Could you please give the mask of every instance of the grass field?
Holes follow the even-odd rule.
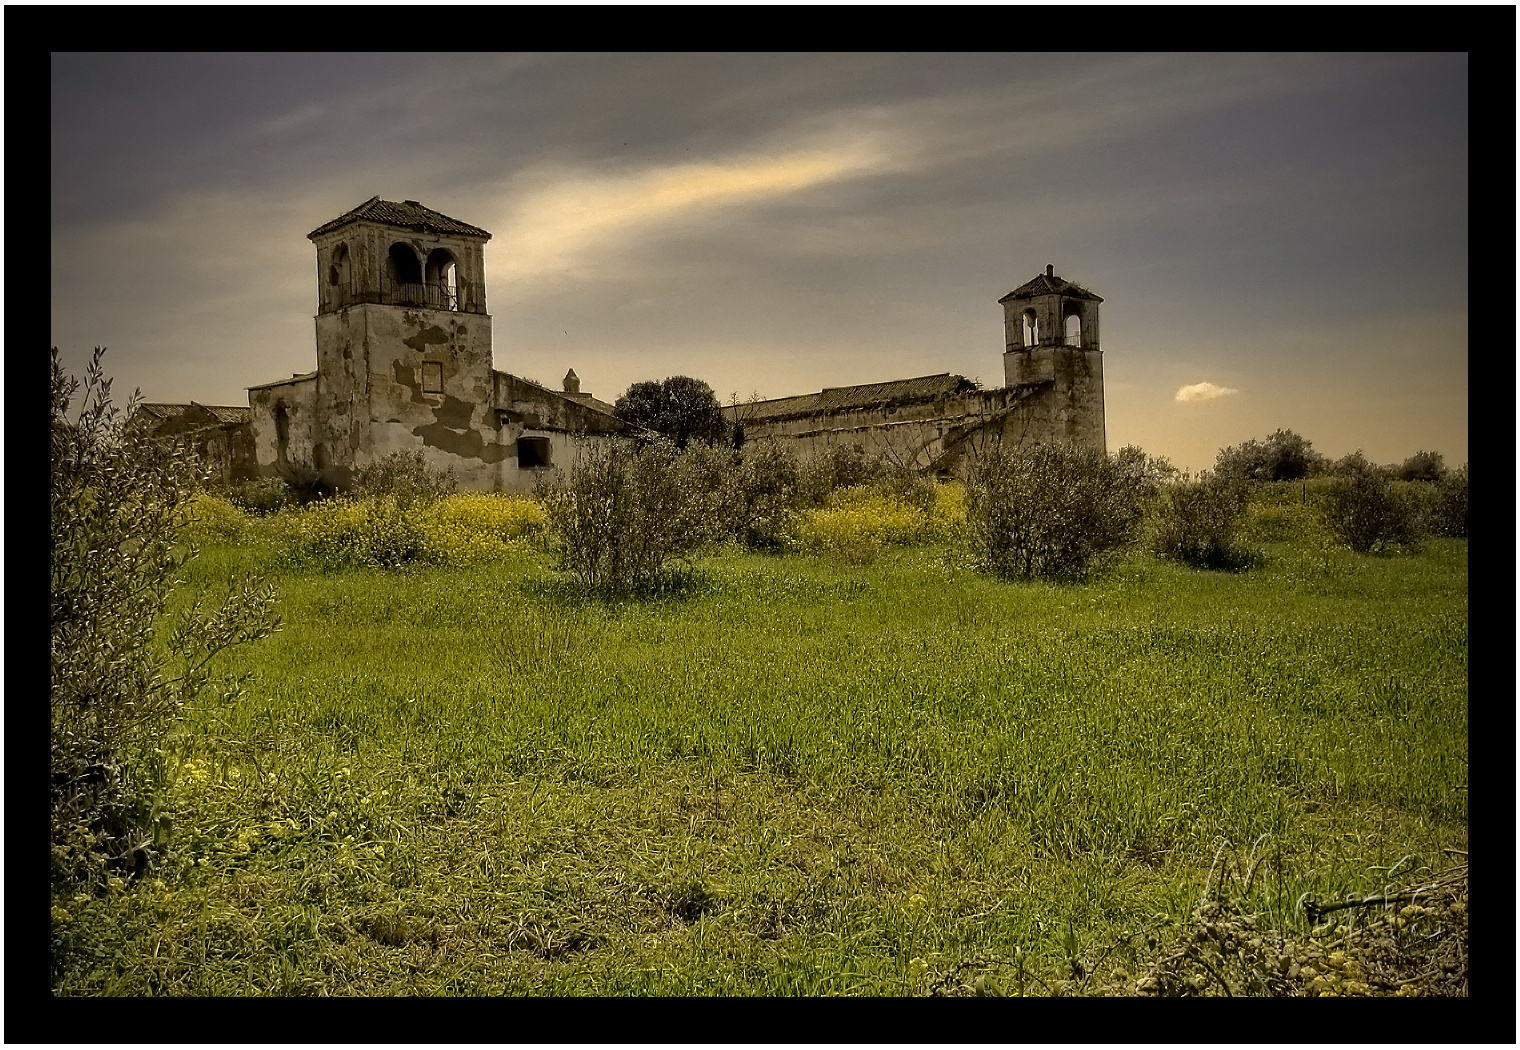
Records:
[[[1252,510],[1259,564],[1242,574],[1202,573],[1131,551],[1087,584],[1004,583],[982,576],[955,542],[868,545],[869,555],[712,553],[681,598],[617,604],[579,599],[533,543],[512,541],[490,557],[391,570],[292,565],[231,527],[206,543],[185,592],[255,569],[276,582],[285,629],[226,657],[224,670],[256,676],[240,702],[200,707],[161,748],[174,769],[175,847],[159,871],[103,898],[54,899],[54,991],[63,994],[916,994],[991,977],[1011,989],[1020,957],[1042,990],[1090,991],[1142,961],[1151,942],[1195,907],[1223,842],[1267,858],[1245,904],[1286,929],[1300,897],[1382,889],[1389,867],[1436,863],[1441,847],[1467,849],[1467,541],[1431,539],[1416,553],[1361,558],[1312,538],[1288,499]]]

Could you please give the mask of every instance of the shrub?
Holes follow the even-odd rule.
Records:
[[[434,469],[428,466],[420,450],[406,450],[392,453],[369,466],[354,471],[351,487],[353,494],[359,496],[393,496],[400,507],[405,508],[418,501],[431,504],[456,490],[456,480],[451,471]]]
[[[473,493],[450,496],[422,510],[418,515],[430,560],[464,562],[500,555],[506,545],[537,538],[547,526],[547,517],[541,503],[527,497],[487,493]]]
[[[97,348],[85,377],[79,414],[71,420],[68,406],[82,385],[63,371],[54,347],[51,384],[51,812],[53,884],[101,878],[114,869],[140,872],[151,862],[166,771],[151,749],[184,706],[212,683],[209,661],[229,646],[266,635],[277,627],[273,592],[257,578],[234,587],[218,608],[196,601],[173,621],[162,649],[154,646],[154,636],[182,567],[196,552],[181,542],[192,492],[200,477],[193,452],[187,446],[156,441],[119,425]],[[222,682],[230,693],[237,683]]]
[[[1428,531],[1441,535],[1466,538],[1468,534],[1468,465],[1464,464],[1460,468],[1447,472],[1436,485],[1427,520]]]
[[[612,443],[585,453],[566,477],[555,471],[556,488],[542,484],[538,491],[556,540],[559,564],[591,592],[611,596],[653,593],[672,582],[671,563],[688,556],[723,532],[720,499],[711,489],[710,459],[678,452],[672,442],[661,439],[638,449],[626,443]]]
[[[1238,569],[1249,563],[1249,553],[1239,542],[1239,530],[1247,495],[1246,485],[1237,479],[1205,472],[1195,479],[1181,479],[1162,489],[1157,528],[1152,538],[1152,549],[1161,556],[1197,566],[1215,569]]]
[[[1062,442],[989,450],[974,462],[968,492],[967,520],[980,556],[989,569],[1005,578],[1028,577],[1073,578],[1086,573],[1099,556],[1128,544],[1134,536],[1147,496],[1146,480],[1133,469],[1133,457],[1127,463],[1091,447]]]
[[[831,446],[809,458],[799,469],[799,499],[804,505],[823,506],[833,492],[839,489],[867,485],[878,478],[882,469],[878,461],[868,456],[863,444],[853,443]]]
[[[249,514],[266,515],[295,504],[297,500],[296,494],[288,482],[278,477],[263,477],[234,485],[227,490],[227,498]]]
[[[285,541],[288,559],[296,565],[310,565],[329,571],[355,567],[395,568],[426,558],[428,551],[425,533],[415,513],[394,495],[378,495],[365,498],[343,498],[324,501],[302,508],[283,511],[272,521],[272,531]]]
[[[1279,429],[1263,441],[1252,440],[1222,449],[1218,454],[1214,473],[1219,476],[1249,481],[1272,481],[1295,480],[1324,470],[1324,457],[1314,451],[1310,442],[1292,431]]]
[[[1418,538],[1417,508],[1410,499],[1397,490],[1382,470],[1355,453],[1345,461],[1344,473],[1331,485],[1321,505],[1326,524],[1339,539],[1357,552],[1366,553],[1384,550],[1395,544],[1413,544]]]
[[[730,465],[722,482],[722,502],[727,534],[751,549],[777,549],[783,544],[799,496],[800,468],[795,453],[775,441],[763,440],[746,445],[735,464]]]
[[[247,525],[247,518],[243,510],[230,499],[201,489],[193,494],[187,504],[187,527],[190,535],[215,537],[221,539],[235,539],[241,535]]]
[[[1438,482],[1445,476],[1446,472],[1442,455],[1435,452],[1419,451],[1394,469],[1394,476],[1401,481],[1425,481]]]

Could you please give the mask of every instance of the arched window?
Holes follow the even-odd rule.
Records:
[[[1081,319],[1078,307],[1068,307],[1068,312],[1065,318],[1064,328],[1065,344],[1071,346],[1081,345]]]
[[[1023,343],[1024,347],[1031,347],[1036,345],[1038,340],[1038,324],[1036,311],[1031,308],[1025,310],[1022,315]]]
[[[350,280],[350,256],[346,244],[339,244],[333,249],[328,276],[330,285],[334,287],[346,287]]]
[[[430,303],[444,309],[454,310],[458,308],[457,263],[452,253],[442,248],[437,248],[428,256],[426,271],[426,283],[428,287]]]
[[[422,305],[425,301],[422,268],[415,252],[407,244],[396,242],[389,250],[386,264],[389,293],[384,300],[392,303]]]

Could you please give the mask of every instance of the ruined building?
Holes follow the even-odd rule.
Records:
[[[990,443],[1066,440],[1106,449],[1102,361],[1098,338],[1098,296],[1053,274],[1053,266],[1003,297],[1005,340],[1003,357],[1005,385],[999,389],[983,389],[965,377],[946,373],[896,381],[825,389],[818,393],[729,407],[728,416],[743,429],[744,441],[769,438],[786,443],[803,459],[835,445],[855,444],[902,465],[944,476],[955,472],[976,449]]]
[[[315,371],[249,388],[249,426],[259,472],[341,488],[355,471],[398,451],[420,451],[430,466],[452,471],[462,490],[519,491],[530,490],[541,470],[572,463],[580,447],[627,431],[608,405],[581,391],[573,369],[566,375],[564,392],[552,391],[493,368],[490,316],[487,312],[484,255],[489,232],[427,208],[416,201],[392,202],[376,197],[313,230],[318,276]]]
[[[388,202],[376,197],[313,230],[318,279],[315,371],[249,387],[249,408],[150,405],[142,423],[164,434],[188,434],[224,482],[265,474],[332,488],[346,487],[354,472],[399,451],[418,451],[432,467],[452,471],[462,490],[529,491],[544,470],[572,464],[581,449],[631,432],[607,404],[583,392],[572,368],[557,392],[494,369],[483,256],[489,232],[410,201]],[[1098,338],[1098,296],[1058,277],[1051,268],[1004,296],[1004,387],[986,390],[962,376],[946,374],[847,387],[727,408],[744,441],[775,438],[805,458],[835,445],[858,444],[902,465],[944,476],[963,468],[968,455],[990,443],[1068,440],[1106,448],[1102,362]]]

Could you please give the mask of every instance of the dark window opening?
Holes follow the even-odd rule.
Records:
[[[518,462],[519,469],[538,468],[546,468],[550,466],[550,439],[542,437],[520,437],[517,442]]]
[[[443,394],[442,364],[437,362],[424,362],[422,366],[422,392],[426,393]]]
[[[410,247],[402,243],[397,243],[392,245],[389,251],[388,274],[397,284],[422,284],[422,273],[421,266],[415,253]]]

